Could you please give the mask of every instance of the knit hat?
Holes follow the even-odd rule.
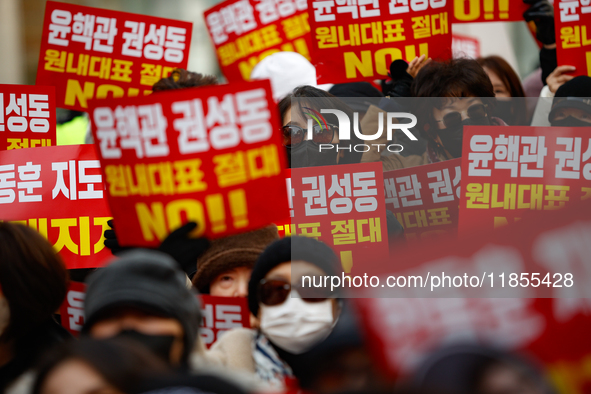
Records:
[[[585,76],[578,76],[565,83],[557,90],[553,101],[552,108],[548,118],[551,122],[557,110],[561,108],[575,108],[580,109],[591,114],[591,77]]]
[[[210,246],[204,254],[200,256],[197,262],[197,271],[193,279],[193,283],[200,293],[209,294],[209,288],[211,283],[217,276],[234,268],[239,267],[245,267],[252,268],[260,255],[268,245],[279,238],[277,226],[273,224],[265,228],[219,239],[212,241]]]
[[[342,271],[340,261],[330,247],[323,243],[312,238],[296,236],[291,237],[286,237],[275,242],[268,246],[265,250],[259,257],[253,269],[249,283],[248,303],[251,313],[256,317],[259,310],[259,304],[258,287],[260,282],[265,276],[271,270],[282,263],[294,261],[303,261],[311,263],[317,266],[324,271],[326,275],[340,275]]]
[[[82,332],[86,332],[109,311],[117,307],[125,306],[140,309],[146,312],[176,319],[180,322],[184,330],[184,349],[183,360],[187,361],[189,355],[193,349],[197,339],[199,326],[201,319],[200,306],[195,293],[186,287],[186,275],[169,255],[156,251],[140,249],[136,249],[122,254],[121,257],[106,267],[98,270],[89,277],[84,305],[85,321]]]

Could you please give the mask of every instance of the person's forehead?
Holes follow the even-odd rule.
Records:
[[[452,109],[464,108],[471,105],[475,103],[482,103],[481,99],[477,97],[462,97],[460,98],[454,97],[446,100],[442,106],[441,110]]]

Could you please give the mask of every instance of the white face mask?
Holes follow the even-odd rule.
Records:
[[[3,297],[0,293],[0,335],[1,337],[4,333],[9,324],[10,320],[10,311],[8,302],[5,297]]]
[[[308,303],[299,298],[296,291],[292,290],[285,301],[281,304],[276,306],[261,305],[261,319],[260,326],[262,331],[269,340],[282,349],[293,354],[301,354],[326,338],[330,333],[334,325],[333,306],[331,299],[315,303]]]

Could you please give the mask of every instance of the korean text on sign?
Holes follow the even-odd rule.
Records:
[[[310,33],[306,0],[226,0],[205,12],[204,17],[209,33],[214,44],[220,65],[225,76],[230,82],[239,81],[248,81],[252,70],[257,63],[270,54],[281,51],[295,51],[309,59]]]
[[[591,0],[556,0],[554,4],[555,12],[556,35],[558,66],[567,65],[576,67],[575,75],[584,75],[591,76]]]
[[[493,228],[518,220],[527,211],[545,211],[559,209],[582,200],[591,199],[591,138],[589,134],[590,128],[581,127],[567,128],[503,127],[486,127],[480,128],[471,126],[464,129],[464,142],[462,162],[462,170],[465,175],[462,188],[460,210],[460,232],[473,228],[479,224]]]
[[[523,21],[523,14],[530,6],[521,1],[507,0],[453,0],[454,6],[452,23],[494,22]]]
[[[250,314],[246,298],[242,297],[218,297],[207,295],[200,295],[202,306],[201,304],[202,323],[199,331],[203,343],[209,348],[216,341],[227,331],[233,328],[250,327]]]
[[[451,58],[451,27],[452,0],[309,0],[311,33],[312,37],[312,63],[316,66],[318,83],[340,83],[364,80],[368,81],[387,76],[391,62],[398,59],[410,61],[416,57],[424,54],[434,58]]]
[[[105,199],[99,161],[92,146],[88,145],[64,146],[18,150],[0,151],[0,216],[4,220],[18,222],[32,227],[49,240],[64,260],[68,268],[89,268],[102,266],[112,255],[104,246],[103,232],[109,228],[107,222],[111,217]]]
[[[345,272],[349,274],[355,267],[362,270],[364,258],[384,258],[388,256],[388,238],[386,224],[386,214],[384,205],[381,163],[364,163],[360,164],[291,169],[291,177],[288,181],[290,202],[293,214],[289,225],[280,226],[279,230],[286,235],[297,235],[310,237],[321,240],[331,246],[340,257]]]
[[[0,150],[9,150],[33,147],[56,146],[55,88],[50,86],[7,85],[0,85]]]
[[[277,111],[273,102],[268,81],[253,82],[169,92],[133,99],[109,101],[108,106],[101,100],[91,101],[91,117],[94,140],[101,157],[109,202],[115,219],[129,226],[121,235],[120,243],[135,245],[158,245],[168,233],[187,221],[197,221],[196,233],[215,238],[259,228],[274,222],[289,218],[284,176],[285,156],[278,130]]]
[[[386,208],[392,211],[405,230],[405,236],[407,240],[414,240],[426,238],[443,233],[457,233],[461,172],[461,158],[438,163],[391,171],[384,173],[384,181],[386,200]]]
[[[41,49],[36,84],[41,85],[52,85],[56,87],[57,106],[81,110],[88,110],[88,100],[94,98],[106,98],[133,97],[150,93],[153,84],[162,78],[167,77],[174,68],[187,68],[189,47],[191,42],[192,23],[108,10],[48,1],[46,7]]]

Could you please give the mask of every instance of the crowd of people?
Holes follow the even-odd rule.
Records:
[[[197,224],[191,222],[172,232],[156,250],[120,246],[117,239],[118,223],[111,221],[104,234],[106,247],[117,257],[108,266],[94,270],[68,270],[48,242],[36,231],[20,224],[0,221],[0,391],[11,394],[220,393],[305,392],[324,394],[345,392],[368,393],[549,393],[555,391],[538,366],[516,355],[474,344],[430,355],[430,359],[412,375],[397,380],[385,374],[369,348],[367,334],[353,305],[337,292],[320,291],[301,297],[301,276],[341,275],[341,263],[330,247],[315,239],[297,236],[280,238],[276,225],[217,240],[188,237]],[[253,70],[252,79],[270,79],[279,113],[284,144],[291,168],[372,162],[381,162],[385,171],[434,163],[461,157],[464,125],[532,125],[540,109],[524,100],[527,94],[514,69],[500,56],[442,61],[421,56],[409,63],[397,59],[390,65],[390,78],[379,87],[363,82],[318,87],[313,66],[299,54],[281,51],[262,60]],[[552,7],[547,0],[536,0],[524,18],[537,24],[537,39],[544,45],[540,52],[541,80],[528,90],[529,97],[548,97],[552,104],[543,115],[553,127],[591,127],[591,77],[569,75],[573,67],[557,66]],[[197,293],[223,297],[247,297],[251,328],[230,329],[208,350],[200,337],[201,309]],[[358,126],[363,134],[378,135],[369,151],[359,152],[346,147],[362,142],[356,135],[349,141],[339,141],[335,115],[325,114],[327,124],[315,124],[311,134],[308,108],[336,108],[354,118],[354,112],[361,114]],[[55,314],[65,297],[70,278],[87,283],[82,331],[76,339],[57,323]],[[378,124],[380,117],[401,107],[419,115],[414,142],[400,132],[389,142],[385,129]],[[153,86],[155,92],[219,84],[215,77],[179,69]],[[391,244],[404,241],[404,230],[391,212],[387,212],[388,234]],[[403,146],[399,153],[378,151],[379,143]],[[332,143],[342,148],[319,152],[318,143]]]

